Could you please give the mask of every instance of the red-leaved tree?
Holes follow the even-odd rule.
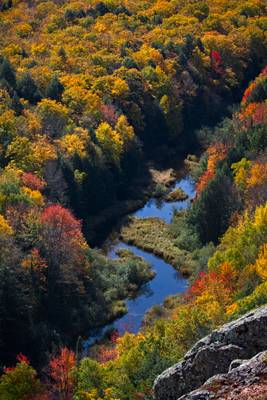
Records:
[[[32,173],[28,172],[27,173],[23,173],[23,174],[21,177],[22,183],[26,186],[34,190],[38,190],[40,191],[44,188],[46,184],[45,181],[44,181],[37,176]]]
[[[60,350],[59,355],[54,357],[50,361],[49,365],[50,371],[49,369],[49,374],[52,379],[53,383],[53,389],[57,394],[61,400],[71,400],[72,398],[73,390],[75,382],[75,377],[74,370],[76,359],[75,361],[75,356],[74,352],[65,347]]]
[[[41,216],[41,237],[47,260],[51,263],[64,264],[75,263],[81,256],[86,245],[81,229],[81,223],[74,217],[70,211],[60,205],[55,204],[47,207],[43,212]]]
[[[87,262],[86,257],[87,244],[84,239],[81,229],[81,223],[74,217],[70,211],[59,205],[50,205],[43,212],[40,219],[41,225],[40,234],[41,250],[48,264],[47,273],[47,285],[49,306],[49,310],[52,311],[56,305],[58,289],[64,287],[63,291],[65,298],[73,295],[74,287],[79,291],[80,278],[84,276],[84,268]]]
[[[210,56],[211,61],[211,65],[214,71],[220,74],[222,74],[223,70],[222,63],[222,58],[219,52],[215,50],[212,50]]]

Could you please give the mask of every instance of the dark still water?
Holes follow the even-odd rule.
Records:
[[[153,305],[161,305],[166,297],[172,295],[182,293],[185,291],[188,285],[188,280],[186,279],[169,264],[160,258],[152,254],[133,246],[128,245],[120,241],[115,241],[110,246],[107,255],[112,258],[117,258],[116,251],[121,248],[127,248],[135,254],[144,258],[151,265],[152,269],[156,272],[156,276],[148,283],[141,288],[134,299],[128,299],[126,302],[128,310],[127,314],[111,323],[106,325],[98,330],[95,336],[89,338],[85,343],[85,347],[89,346],[97,339],[102,337],[105,332],[112,328],[117,329],[121,335],[126,331],[135,333],[139,331],[145,314]],[[170,224],[174,210],[185,209],[187,208],[195,194],[194,183],[188,175],[178,179],[172,189],[177,188],[182,188],[189,196],[188,200],[173,202],[167,202],[163,200],[152,198],[140,209],[131,215],[139,218],[156,217],[163,219],[166,222]]]
[[[151,198],[144,206],[144,207],[136,211],[133,215],[139,218],[156,217],[162,219],[167,223],[170,223],[173,215],[174,210],[180,210],[185,209],[189,206],[190,200],[195,196],[195,189],[194,184],[192,180],[189,176],[185,176],[176,182],[176,184],[171,188],[174,189],[181,188],[189,197],[186,201],[167,202],[161,199]]]
[[[155,278],[142,287],[135,298],[126,301],[128,313],[121,318],[116,320],[111,326],[118,330],[120,334],[124,333],[126,331],[134,332],[135,333],[139,331],[145,313],[154,305],[159,305],[163,303],[164,299],[168,296],[184,292],[188,283],[187,279],[183,278],[180,273],[175,270],[172,266],[157,256],[121,242],[112,247],[109,253],[109,257],[116,257],[115,251],[120,248],[126,248],[128,249],[137,255],[143,257],[152,267],[156,274]]]

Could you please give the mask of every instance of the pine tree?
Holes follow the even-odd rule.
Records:
[[[23,106],[20,101],[19,97],[16,91],[15,91],[12,98],[11,106],[14,111],[15,111],[16,115],[20,115],[21,114],[23,110]]]
[[[61,97],[64,90],[64,87],[59,80],[57,76],[54,76],[48,86],[46,90],[46,97],[57,101],[61,100]]]
[[[8,86],[15,88],[16,86],[16,76],[14,68],[12,66],[9,61],[5,58],[4,57],[0,66],[0,80],[7,82]]]
[[[67,60],[67,57],[65,49],[62,47],[58,50],[58,56],[61,57],[62,61],[66,62],[65,61]]]
[[[0,11],[4,11],[7,10],[12,7],[13,3],[12,0],[3,0],[5,1],[1,2],[0,7]]]
[[[26,73],[18,83],[17,86],[19,95],[30,102],[30,103],[35,104],[39,101],[41,100],[41,94],[35,82],[31,76],[30,74]]]

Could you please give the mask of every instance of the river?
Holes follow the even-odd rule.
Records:
[[[116,251],[121,248],[125,248],[130,250],[135,254],[144,258],[151,266],[156,273],[155,277],[148,283],[142,286],[134,298],[126,301],[128,312],[123,317],[119,318],[112,323],[106,325],[97,331],[97,334],[87,340],[85,344],[85,348],[89,346],[97,339],[104,335],[105,332],[113,328],[117,330],[121,335],[127,331],[135,333],[139,331],[145,314],[153,305],[161,305],[166,297],[172,295],[182,293],[185,291],[188,285],[188,280],[186,279],[169,264],[155,255],[142,250],[134,246],[129,245],[117,240],[110,245],[107,255],[112,258],[117,258]],[[185,173],[185,175],[178,178],[172,189],[181,188],[189,196],[187,200],[183,201],[169,202],[161,199],[151,198],[143,207],[131,215],[140,218],[155,217],[163,219],[166,223],[170,223],[175,209],[179,210],[187,208],[195,194],[194,184],[189,175]]]

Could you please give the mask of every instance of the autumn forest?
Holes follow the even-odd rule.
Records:
[[[267,303],[267,3],[263,0],[0,0],[0,400],[153,400],[153,381],[162,371],[176,362],[200,339],[219,326]],[[86,343],[98,330],[127,314],[129,306],[127,299],[136,298],[157,274],[151,263],[130,246],[154,255],[168,264],[187,283],[180,292],[173,293],[146,311],[140,329],[107,329],[105,335]],[[159,211],[161,204],[168,204],[171,215],[168,221],[153,215],[140,218],[132,214],[152,199]],[[182,172],[193,188],[189,194],[176,185]],[[113,257],[106,249],[116,239],[129,246],[120,248]],[[171,170],[168,183],[161,177]]]

